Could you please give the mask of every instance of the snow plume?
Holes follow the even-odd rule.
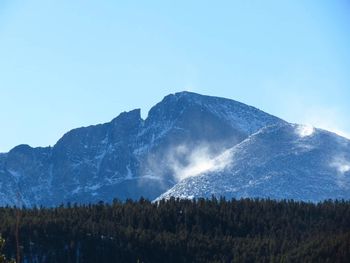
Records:
[[[335,133],[343,137],[350,139],[350,135],[348,129],[347,131],[346,123],[348,123],[348,117],[339,110],[334,108],[318,107],[313,108],[303,111],[301,119],[303,123],[307,123],[311,124],[316,127],[324,129]]]
[[[223,150],[219,152],[213,151],[213,147],[209,144],[202,144],[194,147],[190,147],[184,144],[182,144],[169,151],[167,158],[167,162],[174,175],[176,180],[180,181],[189,177],[197,176],[205,173],[222,171],[231,164],[232,158],[232,152],[229,148],[228,150]]]
[[[306,137],[311,136],[314,132],[315,130],[313,126],[309,125],[298,125],[296,129],[297,134],[301,137],[303,138]]]
[[[337,171],[337,183],[340,187],[345,188],[349,188],[350,184],[350,179],[349,175],[350,169],[350,160],[345,158],[344,156],[339,156],[335,158],[334,158],[330,165],[332,167],[336,169]]]
[[[336,168],[337,172],[343,175],[344,174],[350,171],[350,161],[347,160],[343,157],[336,157],[331,164],[331,167]]]

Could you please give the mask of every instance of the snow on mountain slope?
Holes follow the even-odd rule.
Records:
[[[183,180],[163,194],[158,199],[174,197],[187,198],[222,196],[229,198],[253,197],[279,199],[291,199],[309,201],[319,201],[327,199],[350,199],[350,141],[333,133],[307,126],[288,124],[280,124],[263,128],[239,144],[226,151],[230,161],[225,168],[214,172],[210,171]]]
[[[186,92],[182,92],[167,96],[151,109],[146,120],[142,120],[139,109],[123,113],[108,123],[75,129],[64,135],[54,147],[32,148],[26,145],[17,146],[8,153],[0,155],[0,205],[12,204],[25,205],[43,205],[50,206],[68,202],[88,203],[101,200],[110,201],[114,198],[120,199],[146,197],[151,199],[155,198],[185,178],[207,171],[214,171],[219,166],[225,167],[224,161],[218,164],[210,160],[243,141],[253,133],[266,126],[285,123],[284,121],[250,106],[231,100]]]
[[[39,205],[52,206],[68,202],[88,203],[102,200],[109,202],[114,198],[120,199],[145,197],[150,199],[175,197],[210,197],[211,195],[231,197],[248,197],[291,198],[299,200],[317,201],[330,198],[350,198],[350,144],[348,140],[329,132],[311,127],[291,124],[250,106],[228,99],[206,96],[188,92],[182,92],[167,96],[150,110],[147,119],[142,120],[139,109],[123,113],[108,123],[75,129],[65,134],[53,147],[33,148],[27,145],[19,145],[6,154],[0,154],[0,205]]]
[[[162,116],[162,118],[156,122],[162,122],[168,119],[175,120],[184,113],[188,109],[192,110],[197,109],[202,112],[205,112],[225,121],[234,128],[247,135],[254,133],[263,127],[282,122],[284,121],[276,117],[266,113],[258,109],[239,102],[228,99],[197,94],[189,92],[180,92],[173,95],[169,95],[164,98],[162,102],[161,102],[151,109],[147,121],[151,122],[154,121],[154,116]]]

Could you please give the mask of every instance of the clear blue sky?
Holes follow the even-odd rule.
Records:
[[[15,0],[0,0],[0,152],[4,152],[18,144],[24,143],[34,146],[53,145],[64,133],[72,128],[109,121],[123,111],[140,108],[145,118],[150,107],[168,94],[184,90],[230,98],[252,105],[292,122],[308,123],[344,134],[350,135],[350,2],[346,0],[234,1],[138,1],[40,0],[25,1]]]

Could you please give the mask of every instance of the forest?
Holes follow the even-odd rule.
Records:
[[[136,262],[281,262],[350,262],[350,201],[325,201],[317,204],[285,200],[280,201],[252,199],[230,200],[213,198],[209,199],[186,200],[173,198],[154,203],[142,198],[137,201],[128,200],[123,202],[116,200],[109,204],[102,202],[88,205],[68,204],[53,208],[36,207],[28,208],[4,207],[0,208],[0,232],[5,243],[0,252],[9,259],[16,259],[22,262]]]

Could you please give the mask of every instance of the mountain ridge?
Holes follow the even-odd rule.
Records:
[[[312,133],[306,134],[300,133],[299,129],[305,127],[295,124],[281,124],[265,127],[249,137],[231,149],[233,162],[232,166],[225,167],[227,170],[203,174],[197,177],[191,177],[179,183],[155,200],[167,199],[173,196],[183,198],[189,198],[208,197],[221,194],[229,198],[242,198],[251,197],[280,199],[291,199],[315,202],[326,200],[332,196],[336,199],[350,199],[350,166],[348,160],[350,160],[350,140],[325,130],[313,128]],[[269,134],[273,134],[274,141],[269,140],[266,144],[265,137]],[[290,138],[276,139],[276,134],[284,136],[293,136],[297,138]],[[248,147],[259,150],[253,152]],[[228,175],[233,176],[230,182]],[[278,188],[284,191],[276,192]],[[323,179],[322,185],[318,182]],[[283,186],[277,184],[278,180]],[[271,147],[276,143],[277,147]],[[336,150],[331,148],[337,146]],[[266,152],[262,150],[269,148]],[[260,183],[264,188],[258,186]],[[292,164],[297,164],[296,168]],[[280,132],[281,128],[284,133]]]
[[[65,202],[87,203],[102,200],[110,203],[114,197],[124,200],[128,198],[137,199],[142,196],[153,200],[180,185],[183,180],[192,180],[201,174],[210,173],[214,175],[219,170],[226,167],[230,157],[225,153],[268,127],[293,125],[281,119],[255,108],[233,100],[218,97],[206,96],[190,92],[181,92],[169,95],[150,109],[147,118],[142,119],[140,109],[123,112],[109,122],[74,129],[64,134],[54,146],[33,148],[28,145],[20,145],[0,155],[0,205],[12,204],[53,206]],[[300,126],[300,133],[307,136],[314,128]],[[256,149],[251,148],[253,161]],[[275,141],[265,142],[272,145]],[[330,143],[337,144],[336,139]],[[266,147],[263,143],[260,147]],[[17,193],[21,193],[20,199]]]

